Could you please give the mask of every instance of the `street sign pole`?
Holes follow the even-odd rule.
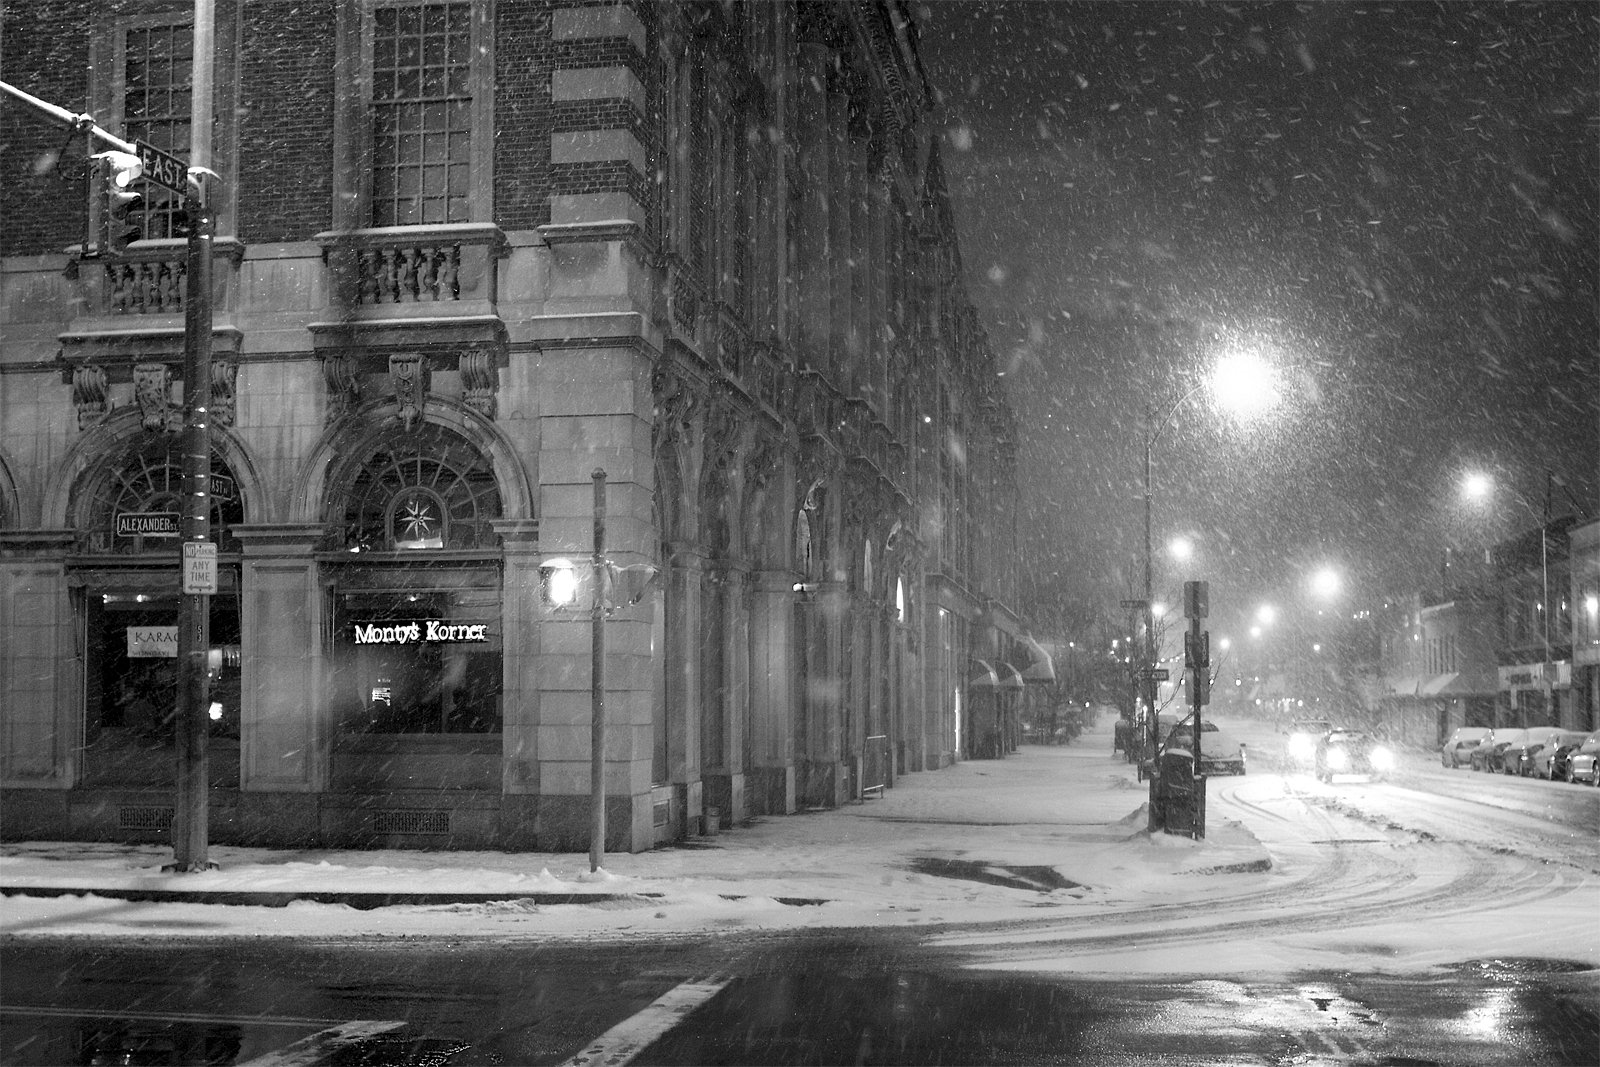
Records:
[[[215,868],[208,855],[209,783],[207,741],[209,726],[209,606],[214,587],[205,590],[203,559],[215,559],[210,527],[211,478],[209,413],[212,353],[212,226],[205,186],[198,175],[208,171],[212,121],[212,67],[214,19],[212,0],[196,0],[191,101],[191,135],[190,167],[198,169],[196,177],[185,182],[184,195],[189,228],[186,271],[184,355],[183,518],[183,555],[178,636],[178,701],[176,711],[176,762],[177,782],[172,833],[174,871],[189,872]],[[191,580],[191,561],[195,566],[195,580]]]
[[[591,873],[598,871],[604,854],[606,829],[604,758],[606,739],[605,684],[605,572],[606,472],[598,467],[592,472],[593,490],[593,584],[591,608],[591,809],[590,846],[589,852]]]
[[[1190,694],[1193,718],[1193,807],[1192,836],[1197,840],[1205,837],[1206,779],[1203,772],[1203,747],[1202,708],[1208,700],[1209,672],[1209,635],[1202,631],[1202,619],[1208,615],[1208,582],[1188,580],[1185,584],[1185,613],[1190,623],[1186,644],[1186,664],[1190,672]]]

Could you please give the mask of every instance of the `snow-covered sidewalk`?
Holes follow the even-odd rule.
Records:
[[[1000,761],[977,761],[901,777],[882,797],[837,809],[758,819],[722,834],[637,854],[608,854],[599,872],[590,873],[587,854],[323,850],[293,851],[212,846],[217,871],[178,875],[160,871],[172,855],[167,847],[41,842],[0,845],[0,932],[26,934],[146,931],[167,924],[199,933],[308,935],[522,933],[628,936],[717,925],[742,929],[924,924],[1039,918],[1039,907],[1090,907],[1169,899],[1199,877],[1226,877],[1269,867],[1267,852],[1242,825],[1213,817],[1205,841],[1145,831],[1146,788],[1111,746],[1108,728],[1063,747],[1028,746]]]

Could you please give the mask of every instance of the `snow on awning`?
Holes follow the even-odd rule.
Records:
[[[1022,691],[1025,687],[1024,679],[1017,669],[1009,664],[1001,662],[996,667],[1000,680],[999,684],[1002,689],[1013,691]]]
[[[968,680],[969,688],[976,689],[999,689],[999,680],[993,667],[987,662],[981,659],[972,659],[972,670]]]
[[[1022,680],[1027,683],[1048,684],[1056,681],[1052,657],[1037,641],[1027,636],[1024,640],[1032,661],[1021,673]]]
[[[1401,676],[1389,678],[1386,682],[1386,695],[1408,697],[1418,695],[1422,681],[1418,676]]]
[[[1426,680],[1421,686],[1420,694],[1430,696],[1455,696],[1468,695],[1489,696],[1493,695],[1493,689],[1482,684],[1474,684],[1471,679],[1465,678],[1459,673],[1445,673]]]

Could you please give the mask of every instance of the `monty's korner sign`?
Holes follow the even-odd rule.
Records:
[[[410,622],[377,624],[355,624],[353,630],[355,643],[359,645],[393,645],[431,642],[438,643],[487,642],[488,624],[449,624],[440,620],[423,620]]]

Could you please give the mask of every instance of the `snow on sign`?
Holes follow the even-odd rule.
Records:
[[[182,195],[188,192],[187,166],[182,160],[143,141],[135,141],[138,158],[142,165],[142,176],[147,180]]]
[[[182,561],[182,595],[214,595],[218,592],[217,544],[208,542],[184,542],[181,549]]]

